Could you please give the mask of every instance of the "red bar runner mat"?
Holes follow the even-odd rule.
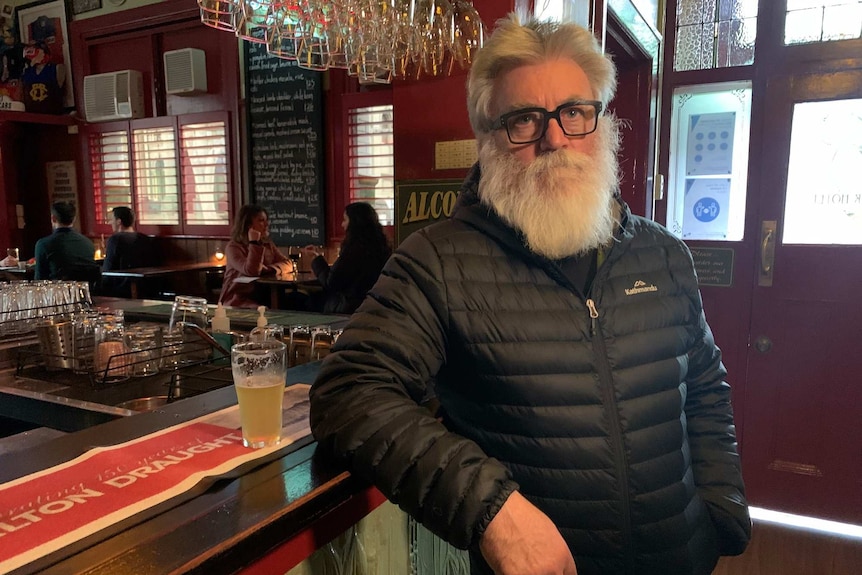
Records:
[[[145,512],[159,506],[159,512],[164,511],[166,502],[177,504],[187,499],[182,496],[217,479],[240,475],[255,467],[278,458],[295,441],[309,434],[308,421],[307,385],[297,384],[287,388],[283,404],[283,439],[279,445],[258,449],[243,447],[237,405],[128,442],[107,447],[97,447],[74,459],[51,468],[0,485],[0,574],[6,574],[27,565],[38,569],[80,549],[79,543],[86,538],[89,544],[95,543],[92,536],[118,526],[129,528],[131,519],[140,516],[142,520],[150,517]]]

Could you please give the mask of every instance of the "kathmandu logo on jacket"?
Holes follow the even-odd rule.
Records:
[[[655,292],[659,289],[654,285],[651,284],[647,285],[644,281],[638,280],[634,282],[633,287],[625,289],[625,294],[628,296],[634,295],[647,292]]]

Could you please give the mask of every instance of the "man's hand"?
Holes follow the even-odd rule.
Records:
[[[571,553],[557,528],[548,517],[523,497],[518,491],[511,494],[495,517],[489,524],[480,541],[480,551],[496,575],[577,575],[577,570]]]

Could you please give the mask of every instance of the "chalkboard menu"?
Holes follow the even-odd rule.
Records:
[[[299,68],[295,62],[271,56],[267,53],[265,44],[245,42],[246,104],[248,114],[250,186],[252,201],[266,208],[270,221],[270,233],[277,246],[321,245],[324,241],[324,207],[321,84],[322,73]]]

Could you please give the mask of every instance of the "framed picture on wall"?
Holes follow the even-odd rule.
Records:
[[[21,77],[24,93],[24,100],[27,111],[46,113],[59,113],[64,108],[73,108],[75,104],[72,83],[72,69],[69,46],[66,5],[64,0],[51,0],[22,5],[17,8],[17,12],[20,40],[24,47],[24,57],[27,62]]]
[[[72,0],[72,14],[82,14],[85,12],[92,12],[93,10],[97,10],[102,7],[102,0]]]
[[[75,15],[99,9],[102,7],[102,0],[71,0],[72,13]]]

